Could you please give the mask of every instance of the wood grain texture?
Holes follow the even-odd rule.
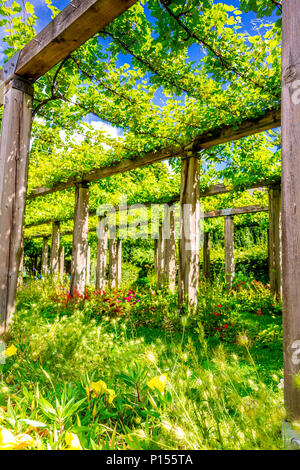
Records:
[[[59,272],[59,257],[60,235],[60,223],[55,221],[52,225],[52,235],[51,242],[50,263],[50,272],[53,276],[57,276]]]
[[[11,83],[5,86],[4,103],[1,132],[0,169],[0,286],[0,335],[6,329],[11,321],[15,308],[17,281],[22,249],[23,228],[28,172],[28,156],[32,118],[32,96],[26,94],[13,88]]]
[[[278,300],[280,300],[282,295],[282,267],[281,244],[281,190],[280,186],[275,188],[270,188],[269,193],[269,271],[270,287],[272,295]]]
[[[210,269],[210,250],[211,246],[210,239],[210,232],[206,232],[204,233],[203,246],[203,275],[208,282],[211,278]]]
[[[48,272],[49,274],[48,263],[49,250],[48,243],[48,237],[43,237],[42,253],[41,272],[42,276],[47,276]]]
[[[296,342],[300,340],[300,183],[300,109],[299,92],[300,68],[300,0],[284,0],[282,5],[283,9],[282,73],[282,256],[283,278],[283,316],[284,338],[284,386],[285,404],[290,420],[300,420],[300,390],[294,386],[294,375],[300,372],[300,356],[297,352]]]
[[[200,239],[200,220],[201,216],[200,199],[200,163],[199,159],[195,157],[193,153],[189,152],[186,158],[182,159],[181,166],[181,189],[180,206],[181,210],[180,217],[179,265],[178,294],[178,298],[179,310],[185,302],[193,309],[196,307],[198,294],[199,282],[199,261]]]
[[[162,233],[164,240],[164,250],[163,257],[164,255],[163,272],[163,285],[168,288],[171,292],[175,292],[176,282],[176,262],[175,255],[176,251],[175,230],[175,206],[170,205],[166,203],[164,210],[164,218],[163,222]]]
[[[225,218],[224,236],[225,240],[225,273],[226,283],[229,289],[232,289],[233,281],[235,273],[234,248],[234,223],[232,215]]]
[[[107,253],[108,244],[107,229],[105,218],[99,216],[99,223],[97,229],[98,240],[97,245],[97,252],[96,275],[96,289],[105,290],[106,286]]]
[[[12,58],[16,63],[16,67],[15,74],[34,82],[71,53],[74,51],[134,4],[138,0],[74,0],[30,42],[20,51],[18,59]]]
[[[85,289],[86,283],[87,252],[88,248],[88,232],[89,210],[89,188],[85,185],[81,184],[76,187],[74,223],[73,232],[72,259],[71,272],[70,295],[72,296],[76,293],[83,294]]]
[[[109,242],[109,284],[110,288],[114,289],[119,287],[121,282],[122,268],[121,263],[122,265],[122,241],[114,237],[110,237]]]

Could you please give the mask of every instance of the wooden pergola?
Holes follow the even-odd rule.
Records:
[[[82,266],[87,255],[87,242],[89,182],[114,174],[177,156],[182,157],[182,172],[180,202],[181,206],[188,205],[192,208],[188,222],[181,225],[179,281],[179,294],[182,301],[187,299],[191,305],[195,304],[199,274],[199,253],[189,248],[189,235],[196,227],[199,219],[200,173],[199,151],[225,142],[235,140],[282,125],[282,259],[283,271],[285,403],[289,419],[300,420],[300,390],[294,385],[294,376],[300,372],[300,158],[300,102],[296,93],[300,83],[300,63],[298,59],[300,47],[300,0],[283,0],[282,91],[282,106],[280,119],[280,110],[267,110],[263,116],[241,122],[239,126],[227,126],[205,132],[184,148],[172,147],[119,162],[112,167],[95,169],[79,178],[73,178],[66,182],[57,184],[50,188],[37,188],[28,197],[32,198],[75,186],[76,190],[75,221],[73,236],[73,247],[72,286],[80,285],[82,281]],[[27,185],[28,157],[32,117],[33,84],[36,80],[134,4],[137,0],[74,0],[33,40],[5,65],[3,70],[4,92],[4,104],[1,133],[0,168],[0,312],[1,321],[0,334],[6,329],[11,321],[15,308],[17,279],[22,247],[22,237]]]

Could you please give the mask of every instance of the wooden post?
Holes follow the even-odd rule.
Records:
[[[76,292],[81,295],[84,293],[86,282],[87,251],[88,249],[88,228],[89,206],[89,190],[88,185],[81,183],[76,187],[75,200],[74,225],[73,232],[72,260],[71,273],[70,293],[72,296]]]
[[[32,103],[33,89],[31,85],[16,76],[5,85],[4,94],[4,105],[1,130],[0,159],[0,278],[0,335],[6,330],[12,319],[15,309],[18,274],[20,263],[24,216],[28,174],[28,156],[32,118]]]
[[[86,265],[86,285],[88,285],[90,284],[90,280],[91,260],[91,248],[88,244],[87,250]]]
[[[54,222],[52,226],[52,239],[51,244],[50,265],[50,273],[55,276],[58,274],[59,270],[59,256],[60,234],[60,223],[58,222]]]
[[[210,236],[210,232],[206,232],[204,233],[203,252],[203,274],[206,280],[210,281],[211,276],[210,269],[210,251],[211,245]]]
[[[48,272],[48,254],[49,250],[48,247],[48,238],[46,237],[43,238],[42,257],[42,263],[41,272],[42,276],[47,276]]]
[[[282,291],[282,276],[281,274],[282,270],[281,247],[281,187],[271,187],[269,190],[269,272],[270,286],[272,294],[278,301],[281,297]]]
[[[167,204],[165,206],[163,228],[164,250],[163,257],[164,255],[164,261],[163,265],[164,273],[164,285],[170,289],[173,293],[175,291],[176,275],[176,264],[175,253],[176,249],[175,236],[175,221],[174,206]]]
[[[118,245],[117,238],[112,238],[112,236],[109,240],[109,285],[111,289],[113,289],[117,287],[118,271]]]
[[[226,283],[229,289],[232,289],[233,281],[235,273],[234,252],[234,224],[233,217],[227,216],[225,219],[225,273]]]
[[[104,290],[106,287],[106,279],[107,257],[107,249],[108,245],[107,232],[107,226],[103,217],[99,217],[99,228],[97,248],[97,253],[96,276],[96,289]]]
[[[300,420],[300,388],[295,385],[294,376],[300,372],[300,184],[300,102],[299,98],[300,68],[299,54],[300,46],[300,0],[284,0],[282,5],[283,11],[282,71],[282,262],[283,274],[282,278],[283,290],[283,324],[284,346],[284,384],[285,406],[290,420]]]
[[[122,280],[122,241],[121,239],[117,239],[117,287],[119,288],[121,284]]]
[[[193,152],[188,152],[187,157],[182,159],[181,166],[181,188],[180,201],[181,209],[179,255],[179,287],[178,292],[179,310],[186,301],[191,308],[196,308],[197,302],[199,283],[199,261],[200,239],[200,218],[201,214],[200,207],[200,161]]]
[[[61,276],[62,277],[63,277],[65,270],[65,247],[63,246],[61,246],[59,250],[59,272]]]
[[[163,229],[161,224],[160,223],[159,230],[159,231],[157,243],[157,283],[158,287],[162,287],[164,284],[164,267],[165,255],[164,257],[165,249],[165,241],[163,237]]]

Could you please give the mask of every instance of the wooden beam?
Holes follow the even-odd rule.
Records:
[[[257,205],[253,205],[249,206],[244,207],[224,209],[212,211],[203,214],[204,219],[223,217],[232,216],[236,216],[246,214],[251,214],[264,212],[268,212],[270,208],[266,207]]]
[[[164,272],[164,286],[168,288],[171,292],[175,292],[176,282],[176,262],[175,255],[176,251],[175,228],[175,207],[166,203],[164,213],[163,227],[164,249],[164,254],[163,252],[164,260],[163,266]]]
[[[221,217],[225,217],[229,215],[234,216],[246,214],[260,213],[269,211],[269,208],[267,207],[256,205],[251,206],[247,206],[235,208],[224,209],[212,211],[203,214],[203,218],[206,219]],[[46,235],[40,234],[36,234],[38,235],[33,235],[26,238],[42,238]],[[67,230],[63,232],[62,231],[62,235],[70,235],[73,233],[71,230]],[[91,228],[90,231],[93,232],[97,231],[97,228]],[[42,224],[38,223],[32,226],[45,225],[44,221]],[[94,215],[94,211],[90,211],[89,215]],[[146,222],[141,224],[141,226],[149,224]],[[53,223],[50,219],[48,223]]]
[[[107,235],[107,227],[106,223],[105,218],[99,216],[99,224],[96,230],[97,230],[98,239],[97,246],[97,252],[96,275],[96,289],[104,290],[106,287],[106,279],[107,257],[108,240]]]
[[[168,148],[146,153],[147,154],[129,159],[125,159],[108,167],[96,168],[80,176],[75,176],[70,178],[66,181],[57,183],[50,187],[35,188],[28,196],[28,199],[31,199],[67,189],[72,187],[77,183],[81,181],[92,182],[120,173],[128,171],[175,157],[180,157],[186,150],[182,147],[168,147]],[[211,130],[206,132],[200,136],[192,143],[186,146],[195,149],[192,151],[197,152],[209,148],[216,145],[234,140],[276,127],[280,126],[280,110],[266,111],[264,116],[254,119],[246,120],[239,126],[226,126]]]
[[[163,228],[161,224],[160,223],[158,231],[157,250],[157,283],[158,287],[163,287],[164,283],[164,274],[165,270],[164,266],[165,258],[165,240],[163,237]]]
[[[4,78],[9,79],[13,73],[25,78],[33,83],[47,72],[97,33],[134,4],[138,0],[74,0],[31,41],[15,56],[4,66]]]
[[[282,273],[281,240],[281,187],[270,188],[269,193],[269,268],[269,275],[271,292],[276,299],[280,301],[282,294]]]
[[[283,13],[282,69],[282,255],[283,277],[283,324],[284,346],[284,388],[285,404],[289,420],[294,421],[300,420],[300,389],[295,383],[295,377],[300,371],[300,183],[300,103],[299,98],[300,64],[299,60],[300,40],[299,26],[300,22],[300,0],[286,0],[282,3]]]
[[[186,302],[190,308],[195,309],[197,305],[199,282],[199,261],[200,239],[200,220],[201,216],[200,205],[200,160],[190,151],[185,158],[181,160],[181,174],[180,223],[179,260],[178,307],[179,305],[179,311]]]
[[[72,296],[76,294],[82,295],[85,289],[86,283],[87,252],[88,248],[88,230],[89,208],[89,188],[85,185],[81,184],[76,187],[74,223],[73,234],[72,257],[71,276],[70,291],[70,295]]]
[[[27,94],[22,89],[21,79],[14,83],[10,82],[5,86],[4,103],[1,131],[0,158],[0,276],[0,335],[6,330],[11,321],[15,310],[17,283],[22,247],[23,228],[27,185],[28,165],[28,156],[32,118],[32,102],[33,88],[29,89]]]
[[[233,190],[232,187],[221,184],[217,184],[211,186],[204,190],[200,192],[200,198],[208,197],[227,193]],[[280,179],[275,181],[271,181],[263,180],[256,183],[253,183],[247,187],[239,188],[242,190],[263,188],[267,186],[271,187],[271,186],[280,184],[281,180]],[[179,193],[174,195],[167,198],[158,199],[155,204],[175,203],[180,201],[180,197]],[[29,228],[37,226],[50,224],[56,220],[51,218],[29,224],[24,227]],[[72,216],[60,220],[60,222],[66,222],[73,219]],[[90,216],[96,215],[97,210],[90,210]],[[146,206],[151,206],[152,202],[142,203]],[[118,211],[120,210],[119,206],[114,206],[114,211]],[[212,213],[215,211],[211,211],[211,215]]]
[[[225,229],[224,233],[225,243],[225,273],[226,283],[229,289],[231,289],[233,285],[233,281],[235,272],[234,249],[234,224],[232,215],[225,218]]]
[[[209,281],[211,277],[210,272],[210,250],[211,246],[210,239],[210,232],[204,232],[203,249],[203,275],[207,281]]]
[[[110,288],[114,289],[120,287],[121,277],[121,272],[122,250],[122,241],[114,237],[110,237],[109,242],[109,284]]]
[[[43,237],[42,255],[42,259],[41,272],[42,276],[46,276],[48,273],[48,255],[49,251],[48,244],[48,237]]]
[[[59,270],[59,257],[60,235],[60,223],[55,221],[52,225],[52,238],[51,245],[50,266],[50,273],[55,276],[58,274]]]

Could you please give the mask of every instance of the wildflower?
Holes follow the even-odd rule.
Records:
[[[111,404],[116,396],[116,392],[115,391],[111,389],[107,389],[106,392],[108,395],[108,403]]]
[[[218,304],[217,307],[220,308],[223,306],[220,304]]]
[[[148,387],[152,389],[153,390],[157,389],[158,390],[162,393],[164,393],[165,387],[168,380],[166,374],[162,374],[162,375],[154,377],[149,381],[147,383]]]
[[[95,392],[96,395],[101,395],[107,392],[107,386],[105,382],[101,380],[97,381],[99,382],[92,382],[88,388],[87,391],[90,392]]]
[[[249,343],[249,340],[246,334],[239,334],[238,339],[237,337],[237,341],[238,345],[242,346],[247,347]]]
[[[284,379],[281,379],[278,385],[279,390],[280,389],[284,389]]]
[[[16,444],[15,449],[18,450],[23,450],[29,448],[27,447],[32,447],[36,446],[36,442],[35,441],[30,435],[26,434],[20,434],[16,436]]]
[[[17,351],[17,348],[13,345],[9,347],[6,350],[6,356],[9,357],[16,355]]]
[[[67,450],[82,450],[82,447],[80,443],[79,439],[77,435],[73,433],[67,432],[65,436],[65,442],[67,446]]]
[[[15,447],[17,443],[16,439],[12,432],[8,431],[10,430],[2,429],[0,432],[0,450],[13,450]]]

